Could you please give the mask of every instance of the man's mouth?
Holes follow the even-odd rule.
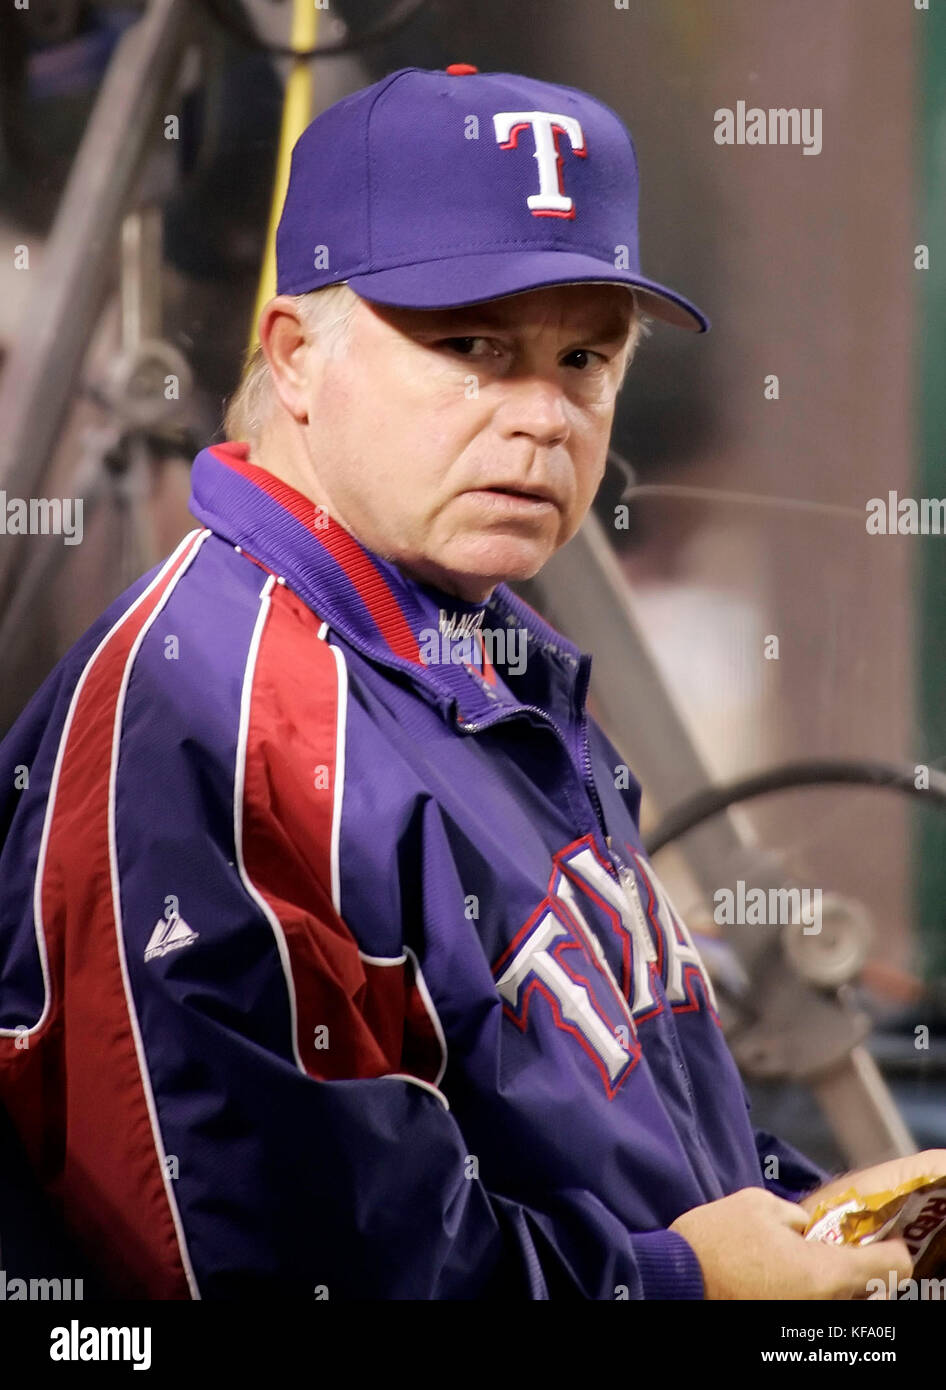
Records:
[[[550,490],[542,489],[534,491],[512,485],[500,484],[472,490],[491,497],[508,499],[512,503],[551,506],[557,505],[554,497]]]

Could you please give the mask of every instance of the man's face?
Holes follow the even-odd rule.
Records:
[[[631,294],[619,285],[556,286],[460,309],[432,310],[393,309],[358,300],[347,355],[335,359],[311,350],[306,433],[311,461],[328,511],[368,547],[396,563],[407,574],[465,598],[480,602],[500,580],[529,578],[578,530],[603,476],[632,306]]]

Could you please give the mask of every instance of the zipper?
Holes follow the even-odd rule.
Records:
[[[496,717],[474,722],[460,721],[460,727],[463,732],[476,733],[506,720],[511,720],[522,714],[528,713],[536,715],[544,725],[553,731],[564,749],[569,764],[574,767],[572,753],[565,735],[557,724],[539,706],[519,705],[513,710],[497,710]],[[593,807],[603,838],[608,839],[601,803],[594,783],[587,737],[587,722],[584,716],[582,722],[582,771],[580,779]]]
[[[590,679],[590,664],[584,663],[579,669],[579,682],[575,690],[575,702],[581,709],[581,716],[579,728],[582,764],[584,772],[584,780],[589,789],[602,832],[606,840],[610,842],[601,804],[593,778],[588,731],[588,714],[584,704]]]
[[[610,837],[607,833],[601,804],[594,781],[589,747],[587,714],[583,712],[580,725],[582,756],[585,782],[589,789],[603,835],[610,845]]]
[[[610,861],[616,873],[619,885],[628,908],[628,917],[638,954],[648,963],[658,961],[658,951],[640,897],[633,870],[624,863],[614,847],[611,835],[607,832],[600,800],[594,783],[587,732],[587,715],[583,715],[581,723],[582,743],[582,762],[585,773],[583,780],[596,812],[602,835],[606,843]],[[497,717],[474,723],[462,723],[461,727],[468,732],[475,733],[526,712],[537,714],[544,724],[553,730],[561,743],[571,764],[572,758],[565,736],[559,727],[543,710],[535,706],[520,706],[514,711],[497,711]],[[604,961],[609,974],[610,969],[605,960],[600,942],[592,936],[599,958]]]
[[[463,732],[477,733],[498,723],[524,713],[536,714],[543,723],[554,731],[566,754],[569,764],[574,765],[567,739],[555,721],[538,706],[520,704],[513,710],[497,708],[496,717],[474,722],[466,722],[459,716],[459,724]],[[594,781],[589,748],[587,711],[583,711],[580,725],[582,764],[581,779],[591,802],[603,838],[608,838],[602,805]],[[336,623],[323,619],[330,629],[337,631],[357,650],[371,659],[407,672],[416,682],[417,672],[413,664],[390,653],[381,656],[366,649],[360,639],[355,636],[344,622]],[[589,673],[585,672],[584,683],[586,690]],[[457,698],[448,692],[452,699]]]
[[[641,901],[636,878],[631,868],[625,864],[614,849],[611,837],[607,836],[607,844],[611,860],[616,871],[625,900],[628,904],[632,933],[641,956],[648,962],[655,962],[658,958],[656,944]]]
[[[658,957],[653,932],[642,903],[637,886],[637,880],[631,868],[624,864],[614,849],[610,836],[606,838],[612,861],[617,871],[625,898],[628,903],[632,925],[632,934],[647,962],[655,962]],[[693,1084],[678,1034],[674,1028],[670,1041],[685,1089],[691,1113],[695,1116],[697,1112]],[[715,1171],[714,1164],[701,1134],[697,1131],[697,1141],[710,1166],[711,1171]],[[667,929],[673,931],[672,922],[668,922]]]

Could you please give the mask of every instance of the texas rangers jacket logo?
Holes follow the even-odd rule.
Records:
[[[565,193],[562,181],[563,158],[559,145],[559,137],[566,136],[574,154],[583,158],[588,154],[581,124],[574,117],[539,111],[497,112],[493,118],[495,137],[503,150],[517,149],[520,132],[531,128],[534,144],[534,157],[538,166],[540,192],[527,196],[527,205],[533,216],[575,218],[574,200]]]
[[[650,863],[632,851],[637,874],[626,868],[617,879],[598,855],[592,836],[585,836],[553,856],[555,864],[546,896],[492,967],[507,1016],[524,1032],[535,996],[544,997],[557,1027],[572,1035],[598,1069],[610,1099],[640,1060],[637,1024],[654,1017],[668,1005],[674,1013],[700,1010],[705,1002],[718,1023],[716,996],[687,928],[671,904]],[[602,917],[608,923],[614,968],[592,923]],[[646,897],[646,904],[638,886],[638,874]]]

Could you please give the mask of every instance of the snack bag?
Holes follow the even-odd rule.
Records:
[[[902,1238],[906,1244],[914,1261],[913,1279],[946,1276],[946,1179],[926,1175],[906,1181],[889,1190],[862,1195],[853,1187],[818,1204],[804,1233],[805,1238],[833,1243],[864,1244],[887,1238]]]

